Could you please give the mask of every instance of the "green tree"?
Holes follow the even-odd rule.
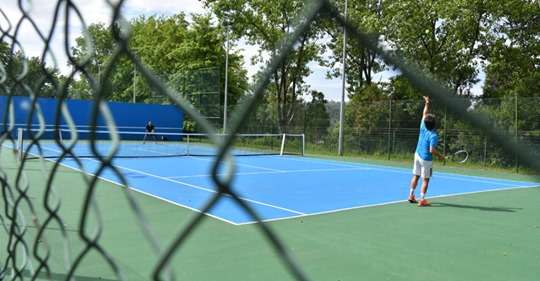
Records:
[[[316,140],[321,140],[324,134],[326,134],[329,126],[330,126],[330,117],[326,109],[327,100],[324,98],[324,94],[320,92],[316,91],[311,91],[311,101],[306,104],[304,119],[305,133],[309,139]]]
[[[4,42],[0,42],[0,62],[2,71],[5,75],[5,79],[0,79],[2,82],[0,90],[3,95],[11,94],[13,95],[28,96],[32,93],[41,97],[54,97],[56,94],[58,84],[59,86],[60,76],[59,71],[47,66],[39,57],[27,57],[22,52],[18,51],[13,54],[8,44]]]
[[[278,0],[274,1],[252,0],[241,0],[237,1],[223,0],[203,0],[205,4],[211,8],[221,21],[230,23],[233,31],[237,37],[246,39],[249,44],[260,46],[259,56],[253,58],[254,63],[267,63],[269,57],[273,57],[279,48],[282,40],[285,36],[292,32],[296,25],[295,17],[300,14],[305,5],[305,1],[295,0]],[[304,79],[310,74],[309,63],[319,58],[321,47],[316,41],[323,35],[315,22],[311,29],[300,37],[297,43],[289,54],[287,60],[272,74],[272,84],[267,88],[268,93],[275,96],[278,126],[282,132],[286,132],[295,119],[301,101],[300,97],[308,91]]]
[[[349,37],[346,50],[347,58],[346,62],[347,68],[346,68],[348,92],[353,93],[360,91],[366,86],[372,84],[374,74],[381,71],[385,68],[384,64],[374,51],[366,47],[354,37]],[[377,0],[352,0],[348,2],[348,18],[352,23],[360,28],[364,32],[372,35],[374,39],[378,39],[383,29],[383,21],[381,1]],[[327,46],[335,55],[328,58],[324,63],[327,66],[332,68],[329,74],[330,77],[337,77],[341,76],[341,72],[343,40],[343,28],[334,21],[331,21],[324,24],[326,33],[330,38]],[[336,5],[341,6],[341,10],[344,11],[343,1],[337,1]]]
[[[168,17],[140,17],[132,21],[132,35],[130,41],[130,47],[141,59],[146,66],[179,92],[186,95],[196,92],[208,92],[207,88],[212,86],[214,96],[211,100],[220,110],[220,116],[222,111],[219,105],[223,103],[223,95],[225,63],[225,29],[212,23],[210,16],[194,15],[191,24],[187,21],[183,13]],[[133,63],[123,56],[115,65],[109,79],[112,86],[111,91],[107,99],[117,101],[131,101],[135,90],[137,102],[150,102],[163,101],[164,97],[158,97],[135,70]],[[97,78],[110,57],[116,45],[111,35],[111,27],[100,24],[90,26],[88,31],[95,46],[93,58],[85,68],[89,73]],[[229,82],[228,99],[229,104],[234,105],[243,94],[247,91],[248,85],[246,76],[248,72],[242,67],[243,59],[239,52],[233,50],[229,57]],[[82,93],[77,95],[84,98],[91,92],[87,79],[83,77],[73,83],[73,90]],[[78,59],[84,58],[87,54],[85,39],[81,37],[76,39],[76,45],[73,49],[74,56]],[[214,80],[204,81],[208,76],[210,72]],[[213,67],[214,73],[207,70]],[[192,87],[186,89],[186,84]]]
[[[497,5],[496,1],[478,0],[455,0],[443,1],[421,0],[391,0],[383,2],[383,11],[385,22],[384,36],[389,46],[399,54],[421,66],[453,90],[458,94],[467,95],[470,89],[478,80],[479,59],[482,48],[488,42],[485,33],[494,20],[490,15],[489,10],[492,5]]]
[[[493,8],[493,15],[498,19],[492,27],[490,34],[493,39],[493,43],[486,47],[484,55],[489,62],[486,71],[486,79],[484,89],[484,98],[499,98],[506,95],[526,97],[540,96],[540,50],[540,6],[530,1],[508,0]]]
[[[358,131],[365,133],[370,133],[378,129],[386,127],[386,123],[388,119],[388,97],[384,95],[383,90],[375,84],[365,87],[361,92],[356,93],[350,97],[350,102],[347,104],[345,120],[348,126]]]

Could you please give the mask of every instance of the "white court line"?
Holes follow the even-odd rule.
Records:
[[[134,191],[157,199],[178,206],[194,211],[198,213],[202,213],[202,211],[198,209],[169,200],[138,189],[132,186],[126,186],[116,181],[106,178],[100,175],[98,178],[107,182],[117,185],[121,187],[126,187]],[[70,169],[81,172],[88,175],[95,177],[95,174],[85,170],[82,170],[76,167],[60,162],[59,164],[64,167]],[[238,226],[239,224],[209,213],[203,213],[206,215],[215,219],[231,224]],[[58,161],[50,158],[43,158],[44,160],[55,163]],[[29,152],[28,154],[33,155],[39,158],[39,154]],[[81,161],[88,160],[89,159],[85,158]]]
[[[268,222],[292,219],[297,218],[319,215],[327,214],[363,208],[388,205],[404,202],[407,200],[402,200],[398,201],[386,202],[384,203],[358,206],[327,211],[307,214],[294,211],[291,213],[298,213],[298,215],[282,218],[263,220],[263,222]],[[294,160],[304,162],[321,162],[336,166],[349,167],[358,169],[359,168],[364,168],[360,165],[367,166],[383,168],[378,170],[387,170],[406,173],[407,169],[403,168],[388,167],[384,166],[369,164],[360,164],[356,165],[353,163],[350,165],[338,163],[333,163],[332,160],[318,159],[311,159],[312,161],[287,156],[287,160]],[[511,189],[515,189],[536,187],[539,185],[533,185],[531,186],[522,186],[510,187],[486,190],[453,194],[433,196],[430,198],[436,198],[449,197],[495,191],[502,191]],[[132,188],[133,190],[182,207],[199,212],[201,211],[190,207],[181,205],[175,202],[171,202],[166,199],[152,195],[136,189]],[[256,223],[257,222],[234,223],[207,213],[205,213],[206,215],[234,225],[247,225]],[[490,178],[471,176],[455,174],[457,176],[485,179],[490,179]],[[494,184],[503,184],[494,179],[496,181],[481,181]],[[105,178],[100,177],[101,179],[123,186],[120,184]],[[62,165],[75,170],[80,170],[78,169],[67,165],[61,164]],[[521,183],[519,181],[507,180],[501,179],[505,181]],[[81,171],[91,175],[93,175],[85,171]],[[156,176],[151,174],[148,176]],[[89,159],[98,162],[97,160]],[[447,174],[454,175],[450,173],[445,173]],[[51,160],[49,161],[53,162],[55,161]],[[166,177],[164,180],[168,180]]]
[[[319,162],[326,163],[330,165],[348,167],[356,167],[363,166],[374,167],[374,169],[382,171],[391,171],[396,173],[409,174],[413,174],[409,171],[412,169],[403,168],[372,164],[362,163],[354,164],[356,163],[347,164],[332,160],[312,158],[301,159],[293,156],[287,156],[287,160],[291,160],[310,163],[311,162]],[[463,181],[477,182],[484,183],[502,185],[507,185],[511,183],[523,184],[526,183],[535,183],[533,182],[523,182],[515,180],[510,180],[466,175],[443,172],[438,172],[432,177],[437,178],[442,178]]]
[[[332,172],[349,171],[368,170],[372,170],[372,168],[362,167],[358,167],[356,168],[350,168],[328,169],[316,169],[294,170],[283,171],[253,172],[243,172],[235,173],[234,176],[251,175],[260,175],[283,174],[303,173],[320,172]],[[182,176],[178,176],[166,177],[172,179],[194,178],[198,178],[211,177],[211,174],[202,174],[198,175]],[[223,176],[228,175],[225,173],[220,173],[219,176]]]
[[[516,183],[520,184],[525,183],[531,183],[530,181],[521,181],[508,179],[496,178],[491,178],[483,176],[477,176],[461,174],[446,172],[437,172],[437,174],[441,174],[449,176],[457,176],[467,178],[483,179],[484,180],[499,182]],[[402,171],[406,173],[413,169],[397,167],[365,163],[345,162],[352,164],[352,166],[364,165],[365,166],[378,167],[387,170]],[[309,159],[313,160],[314,162],[333,163],[337,165],[339,163],[344,163],[337,160],[327,159],[320,159],[316,158],[306,157],[306,160]],[[299,161],[301,159],[294,159]],[[350,164],[346,166],[351,166]],[[532,182],[533,184],[537,182]]]
[[[271,219],[266,220],[262,220],[262,222],[271,222],[287,220],[308,217],[312,216],[329,214],[359,209],[366,208],[381,206],[390,205],[400,203],[407,202],[407,200],[400,200],[396,201],[393,201],[381,203],[365,205],[361,205],[352,207],[337,209],[326,211],[311,213],[303,215],[299,215],[295,216]],[[520,189],[531,188],[538,188],[540,185],[534,185],[532,186],[521,186],[502,188],[486,190],[467,192],[452,194],[447,194],[432,196],[429,198],[444,198],[475,194],[488,192],[503,191]],[[239,223],[238,226],[254,224],[259,223],[255,221],[250,221],[252,222]]]
[[[137,173],[151,177],[170,182],[186,186],[211,193],[219,193],[215,190],[196,185],[191,184],[160,176],[149,173],[135,169],[129,168],[114,164],[115,167],[125,170]],[[284,211],[301,215],[304,215],[304,213],[294,210],[274,205],[262,202],[262,201],[255,200],[242,197],[239,197],[241,200],[252,203]],[[97,160],[89,158],[82,160],[94,161],[92,162],[102,163]],[[50,148],[45,148],[43,149],[50,150],[54,151],[58,153],[61,151]],[[226,196],[230,196],[231,195],[223,194]]]
[[[240,166],[248,167],[263,170],[275,172],[284,172],[284,170],[275,169],[271,168],[264,167],[248,164],[241,163],[235,162],[235,165]],[[210,160],[206,158],[199,157],[193,156],[186,156],[197,160],[208,162],[213,162],[214,159]]]
[[[254,168],[262,170],[264,170],[276,172],[281,172],[282,170],[275,169],[263,167],[252,165],[240,163],[235,163],[235,165],[240,166],[242,166]],[[189,155],[185,155],[184,157],[188,157],[194,159],[208,162],[209,160],[205,158],[198,157]],[[139,149],[145,151],[159,154],[163,155],[167,155],[169,154],[158,151],[146,149]]]
[[[212,189],[207,188],[200,186],[187,183],[164,177],[138,170],[121,166],[114,163],[114,166],[119,168],[125,170],[133,172],[152,177],[162,180],[186,186],[211,193],[217,193],[217,191]],[[246,198],[242,197],[239,197],[241,200],[252,203],[269,207],[297,214],[304,214],[304,213],[290,209],[266,203],[256,200]],[[87,159],[89,160],[99,162],[99,161],[92,159]],[[230,195],[224,194],[228,197]]]

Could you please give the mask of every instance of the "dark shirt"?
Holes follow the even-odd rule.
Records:
[[[153,132],[155,127],[153,124],[147,124],[146,127],[146,131],[149,132]]]

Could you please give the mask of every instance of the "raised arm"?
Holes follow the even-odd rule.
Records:
[[[430,98],[427,96],[423,96],[425,103],[423,111],[423,118],[424,118],[429,114],[430,110],[430,106],[432,105],[430,105],[431,101],[430,103]]]

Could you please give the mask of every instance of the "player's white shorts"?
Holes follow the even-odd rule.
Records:
[[[415,155],[413,167],[413,174],[425,178],[429,178],[432,176],[432,172],[433,162],[424,160],[416,153],[415,154]]]

